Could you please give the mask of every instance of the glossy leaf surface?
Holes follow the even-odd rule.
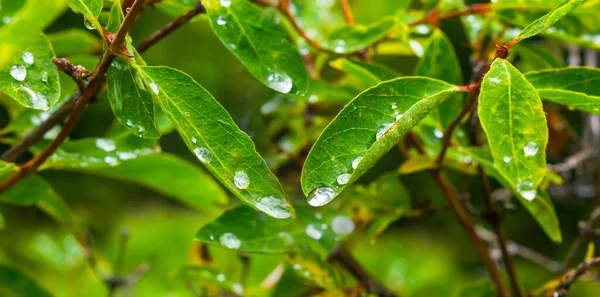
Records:
[[[0,294],[3,296],[35,297],[52,297],[52,295],[41,287],[31,278],[14,268],[2,265],[0,265]]]
[[[529,38],[536,35],[544,30],[548,29],[555,23],[566,15],[575,8],[587,0],[564,0],[556,7],[547,14],[528,25],[515,39],[516,42]]]
[[[360,24],[342,27],[330,33],[323,46],[336,53],[343,54],[352,53],[367,47],[386,36],[394,27],[396,24],[395,18],[383,18],[382,20],[368,25],[362,25]]]
[[[85,26],[89,29],[96,29],[102,35],[102,27],[98,19],[103,7],[104,1],[102,0],[72,0],[71,3],[71,7],[76,13],[81,13],[84,17]]]

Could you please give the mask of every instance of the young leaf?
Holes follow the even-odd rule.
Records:
[[[49,41],[41,34],[24,48],[11,64],[5,67],[0,70],[0,89],[24,106],[31,108],[42,110],[47,110],[56,103],[60,95],[60,88],[58,72],[52,61],[54,54]]]
[[[227,112],[215,99],[212,95],[185,73],[166,67],[140,67],[139,71],[153,91],[157,103],[170,119],[189,148],[206,167],[233,193],[244,202],[276,218],[288,218],[292,215],[293,210],[279,182],[260,155],[256,152],[253,142],[245,133],[241,131]]]
[[[536,89],[542,99],[548,100],[577,109],[600,115],[600,69],[581,67],[574,67],[572,68],[567,68],[546,70],[537,72],[527,73],[525,77]]]
[[[438,80],[422,77],[404,77],[384,82],[361,93],[344,108],[323,132],[311,150],[304,165],[301,178],[303,191],[313,206],[322,206],[329,202],[347,186],[356,180],[375,164],[377,160],[397,143],[399,139],[443,101],[452,95],[461,91],[458,87]]]
[[[537,191],[533,193],[535,199],[530,199],[531,193],[522,194],[512,185],[502,175],[494,164],[491,156],[486,152],[478,148],[468,148],[462,147],[459,151],[468,155],[483,168],[487,175],[495,179],[504,187],[512,192],[542,228],[551,240],[558,243],[562,241],[560,225],[552,202],[548,195],[543,191]]]
[[[70,5],[73,11],[80,13],[84,16],[85,26],[89,29],[96,29],[102,35],[102,27],[98,19],[103,7],[104,0],[73,0]]]
[[[486,134],[494,161],[494,163],[498,170],[511,185],[527,199],[532,200],[536,197],[536,190],[546,172],[546,166],[545,151],[548,140],[548,132],[545,115],[541,100],[535,89],[519,71],[507,61],[503,59],[496,59],[492,64],[490,69],[483,79],[479,101],[478,112],[482,126]]]
[[[345,58],[340,58],[330,62],[331,66],[341,71],[346,72],[355,76],[364,83],[369,86],[373,86],[382,81],[379,78],[368,70],[360,66]]]
[[[544,30],[548,29],[555,23],[566,15],[572,10],[582,3],[587,0],[564,0],[556,7],[547,14],[531,23],[524,29],[519,34],[514,40],[514,43],[518,43],[520,41],[531,37],[536,35]]]
[[[4,265],[0,265],[0,292],[4,296],[34,297],[52,297],[52,295],[37,284],[34,280],[15,269]]]
[[[269,14],[263,9],[248,1],[230,1],[208,0],[203,2],[211,25],[217,36],[228,49],[240,60],[253,76],[270,88],[281,93],[303,94],[307,91],[309,80],[303,60],[296,48],[289,42],[282,28],[274,20],[275,16]]]
[[[386,36],[396,25],[395,18],[387,17],[367,26],[358,24],[357,25],[345,26],[334,31],[327,37],[328,41],[322,45],[335,53],[343,54],[352,53],[367,47]]]

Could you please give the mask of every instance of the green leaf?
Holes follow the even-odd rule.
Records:
[[[453,294],[453,297],[492,297],[497,296],[495,285],[489,280],[481,280],[476,282],[466,285],[462,287]]]
[[[382,64],[377,64],[379,63],[369,61],[369,62],[361,60],[353,60],[352,62],[365,69],[372,73],[374,75],[378,77],[381,81],[390,80],[404,75]]]
[[[564,0],[556,7],[547,14],[531,23],[524,29],[519,34],[514,40],[516,43],[524,39],[526,39],[536,35],[541,32],[551,27],[555,23],[566,15],[572,10],[582,3],[587,0]]]
[[[82,29],[74,28],[50,34],[47,36],[53,47],[56,55],[61,57],[79,54],[89,54],[101,49],[101,41],[97,37]]]
[[[600,69],[581,67],[566,68],[547,70],[537,72],[527,73],[526,78],[536,89],[542,99],[548,100],[577,109],[600,115]]]
[[[553,53],[542,47],[526,43],[522,43],[513,47],[521,59],[518,67],[522,72],[535,71],[550,68],[557,68],[564,67],[564,63],[555,55]]]
[[[297,250],[304,244],[308,244],[322,256],[326,256],[327,252],[337,244],[340,239],[354,230],[354,222],[345,215],[340,212],[328,210],[321,213],[312,208],[306,207],[296,207],[297,218],[292,220],[280,220],[269,217],[246,206],[240,206],[226,212],[214,221],[201,228],[196,235],[197,239],[203,242],[217,245],[242,252],[271,253],[284,253]]]
[[[13,268],[1,265],[0,266],[0,295],[5,296],[34,297],[52,297],[52,295],[41,287],[32,279],[24,274]]]
[[[308,245],[303,245],[293,252],[288,253],[287,262],[289,271],[292,271],[297,278],[307,281],[319,287],[327,289],[327,292],[342,288],[340,278],[334,266],[328,263]]]
[[[282,93],[303,94],[307,91],[309,80],[303,60],[296,48],[289,42],[282,28],[275,21],[275,15],[270,14],[265,10],[249,1],[229,1],[209,0],[204,2],[210,23],[217,36],[221,41],[242,63],[254,77],[270,88]]]
[[[175,18],[180,16],[184,14],[190,10],[193,9],[196,4],[196,1],[184,0],[163,0],[153,4],[156,8]],[[201,18],[194,18],[189,21],[193,22]]]
[[[81,13],[84,17],[85,26],[89,29],[96,29],[102,37],[102,27],[98,19],[99,16],[102,11],[104,0],[72,0],[70,6],[74,12]]]
[[[430,156],[424,155],[417,155],[411,157],[403,163],[401,165],[399,168],[399,172],[402,174],[409,174],[426,170],[434,169],[438,167],[436,160]]]
[[[350,102],[336,117],[323,132],[311,150],[304,165],[301,178],[303,191],[308,198],[311,205],[320,206],[329,202],[347,186],[356,180],[375,164],[377,160],[397,143],[399,139],[443,101],[452,95],[461,91],[458,87],[438,80],[422,77],[404,77],[384,82],[363,92]]]
[[[322,46],[338,54],[346,54],[355,52],[369,46],[385,37],[396,25],[396,21],[395,18],[389,17],[385,17],[378,21],[367,26],[359,24],[342,27],[334,31],[327,37],[327,41],[322,44]]]
[[[32,43],[32,41],[37,39],[41,31],[63,12],[70,0],[56,0],[52,1],[42,0],[28,0],[20,11],[11,18],[11,22],[5,25],[0,28],[0,40],[3,40],[0,44],[0,69],[3,69],[17,58],[17,55],[22,54],[22,49]]]
[[[5,220],[4,216],[0,211],[0,230],[3,230],[5,227]]]
[[[215,99],[212,95],[185,73],[166,67],[140,67],[139,70],[153,91],[157,103],[170,119],[186,143],[188,147],[207,168],[228,189],[244,202],[272,216],[279,218],[289,218],[294,213],[280,184],[263,159],[256,151],[253,142],[245,133],[241,131],[227,112]]]
[[[152,85],[146,86],[143,82],[136,68],[128,63],[124,58],[117,57],[112,63],[107,73],[107,92],[110,104],[116,118],[136,136],[151,139],[158,139],[160,135],[158,128],[155,122],[155,107],[152,98],[151,89]]]
[[[226,274],[214,269],[202,267],[188,266],[184,266],[178,273],[178,277],[183,280],[187,283],[195,283],[199,282],[204,285],[212,285],[216,286],[221,289],[223,289],[236,294],[236,296],[244,296],[244,289],[242,284],[231,279],[232,278],[227,278]]]
[[[32,43],[28,44],[12,62],[9,66],[3,68],[0,72],[0,89],[24,106],[31,108],[42,110],[47,110],[56,103],[60,95],[60,88],[58,72],[52,61],[54,57],[54,53],[49,42],[41,33]]]
[[[539,224],[551,240],[558,243],[562,242],[562,238],[560,226],[552,201],[544,191],[539,190],[534,193],[535,199],[526,198],[512,185],[502,175],[494,164],[491,156],[489,153],[478,148],[466,148],[462,147],[458,151],[468,155],[484,169],[485,173],[498,181],[502,186],[511,191]],[[448,151],[454,151],[453,148]]]
[[[461,67],[451,42],[441,30],[436,29],[431,36],[424,52],[423,56],[420,60],[415,71],[415,75],[429,77],[439,79],[452,84],[460,85],[463,81]],[[456,99],[443,102],[438,109],[431,115],[446,128],[460,111],[462,104],[462,100]]]
[[[368,70],[353,62],[345,58],[340,58],[330,62],[331,66],[339,70],[353,75],[357,77],[357,78],[368,86],[373,86],[382,81],[379,78]]]
[[[546,172],[546,147],[548,140],[548,130],[541,100],[535,89],[519,71],[507,61],[502,59],[496,59],[492,64],[490,69],[483,79],[479,101],[478,112],[481,124],[486,134],[495,165],[504,178],[519,192],[526,198],[533,200],[536,196],[536,190]]]
[[[36,205],[58,221],[69,225],[72,220],[70,212],[64,202],[46,181],[37,175],[31,175],[17,183],[8,190],[0,195],[0,202],[18,205],[22,205],[27,206]],[[0,162],[0,181],[4,180],[16,171],[20,170],[15,164]]]

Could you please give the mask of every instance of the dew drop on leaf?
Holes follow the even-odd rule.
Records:
[[[193,142],[194,144],[198,142],[197,141],[196,137],[191,137],[192,144]]]
[[[538,146],[533,142],[528,142],[524,147],[524,151],[527,156],[533,156],[537,154],[538,150]]]
[[[358,157],[352,161],[352,168],[355,169],[356,169],[362,160],[363,158],[364,157],[360,156]]]
[[[354,229],[354,222],[349,218],[343,215],[338,215],[333,219],[331,223],[332,229],[334,232],[338,234],[343,235],[351,233]]]
[[[441,138],[439,139],[443,138],[444,134],[441,130],[437,129],[434,129],[434,136],[437,138]]]
[[[315,207],[322,206],[328,203],[335,197],[335,190],[329,187],[320,187],[310,193],[308,202],[310,205]]]
[[[376,137],[377,140],[384,136],[389,129],[394,125],[394,123],[390,123],[388,124],[387,124],[377,132]]]
[[[157,95],[159,94],[159,89],[158,85],[153,82],[150,82],[149,85],[153,92]]]
[[[34,57],[32,53],[30,52],[25,52],[22,56],[23,61],[27,64],[30,65],[32,65],[34,62]]]
[[[288,93],[291,91],[293,84],[291,79],[287,74],[283,73],[273,73],[268,76],[267,80],[267,84],[273,89],[282,93]]]
[[[84,18],[84,25],[87,29],[91,30],[95,30],[96,29],[94,24],[93,23],[93,22],[86,18]]]
[[[239,189],[247,189],[250,183],[249,177],[245,171],[241,170],[242,171],[237,171],[234,176],[234,182],[235,186]]]
[[[221,282],[224,282],[226,278],[224,274],[218,274],[217,276],[217,280]]]
[[[115,150],[116,148],[116,146],[114,142],[110,139],[99,138],[95,140],[96,147],[97,147],[102,150],[107,152],[111,152]]]
[[[195,148],[193,151],[199,160],[205,163],[208,163],[212,161],[213,155],[211,151],[207,148],[203,147],[199,148]]]
[[[322,236],[322,231],[318,229],[318,228],[311,224],[308,224],[305,229],[305,231],[306,235],[314,239],[319,240]]]
[[[232,249],[238,249],[241,245],[241,241],[234,234],[230,233],[223,233],[219,238],[219,240],[220,244],[227,248]]]
[[[114,166],[118,164],[118,159],[116,157],[112,156],[107,156],[104,158],[104,162],[112,166]]]
[[[225,25],[227,23],[225,17],[221,16],[219,16],[216,21],[217,25]]]
[[[21,92],[25,92],[28,95],[33,108],[36,109],[47,110],[48,108],[47,102],[45,97],[37,93],[31,89],[27,87],[22,87],[19,89]]]
[[[537,192],[534,188],[532,182],[528,182],[527,181],[523,182],[519,182],[516,186],[516,190],[526,199],[530,201],[531,201],[537,196]]]
[[[345,173],[344,174],[340,174],[337,178],[337,182],[341,185],[343,185],[347,184],[351,177],[351,174]]]
[[[41,80],[43,83],[47,83],[48,82],[48,78],[49,78],[48,72],[44,71],[41,75]]]
[[[510,163],[512,159],[512,158],[508,156],[504,156],[503,158],[503,162],[508,163]]]
[[[219,2],[221,6],[226,7],[230,6],[231,2],[231,0],[220,0]]]
[[[285,219],[291,217],[291,211],[289,206],[284,199],[279,199],[273,196],[268,196],[259,199],[255,204],[258,209],[268,214],[273,217],[280,219]]]
[[[487,79],[492,83],[496,84],[500,84],[502,82],[497,78],[491,77]]]
[[[10,70],[10,74],[14,79],[18,81],[22,81],[26,78],[27,72],[26,68],[24,66],[20,65],[13,65]]]

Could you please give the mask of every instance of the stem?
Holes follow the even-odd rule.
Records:
[[[3,153],[0,157],[3,161],[10,162],[15,162],[32,146],[42,139],[45,133],[61,122],[67,117],[80,96],[80,92],[77,91],[58,109],[49,116],[49,117],[26,136],[18,143],[13,146]],[[148,43],[147,47],[137,49],[140,54],[146,51],[151,46],[161,40],[174,30],[182,25],[185,22],[174,21],[159,29],[140,45],[141,46]],[[197,8],[195,7],[177,19],[181,19],[188,15]],[[186,22],[192,19],[185,17]],[[177,24],[174,28],[166,29],[168,27],[172,27]],[[161,34],[155,34],[160,31],[164,32]]]
[[[562,271],[565,272],[568,270],[571,265],[580,246],[586,239],[589,235],[589,232],[596,223],[600,222],[600,207],[598,207],[591,214],[589,219],[585,222],[580,222],[580,233],[578,238],[574,241],[569,250],[562,268]]]
[[[469,98],[467,102],[463,107],[459,114],[450,124],[445,132],[443,136],[442,143],[442,147],[437,159],[436,164],[441,165],[444,159],[446,153],[451,143],[452,135],[454,131],[462,121],[462,120],[472,109],[475,105],[479,94],[479,85],[477,85],[474,90],[470,91]]]
[[[354,19],[348,0],[340,0],[340,4],[341,4],[345,19],[347,24],[351,25],[355,23]]]
[[[67,138],[76,125],[83,112],[90,101],[99,91],[103,85],[105,74],[111,63],[115,57],[114,53],[120,49],[127,33],[133,25],[138,14],[143,6],[144,0],[136,0],[132,6],[116,34],[109,48],[103,56],[92,76],[88,85],[84,91],[80,93],[74,105],[69,118],[59,133],[41,152],[28,162],[21,166],[20,171],[16,172],[7,179],[0,183],[0,193],[3,193],[19,181],[30,174],[36,172],[39,166],[43,164]]]
[[[563,281],[559,287],[556,290],[553,296],[561,297],[566,295],[567,292],[575,281],[582,275],[591,267],[596,265],[600,266],[600,257],[597,257],[582,263],[578,265],[576,269],[571,273],[563,277]]]
[[[439,15],[437,9],[432,10],[426,15],[421,19],[407,24],[410,26],[415,26],[423,24],[430,24],[437,27],[441,21],[447,19],[456,17],[461,16],[476,14],[484,15],[491,10],[493,5],[489,3],[482,4],[474,4],[470,5],[463,9],[451,12],[445,14]]]

